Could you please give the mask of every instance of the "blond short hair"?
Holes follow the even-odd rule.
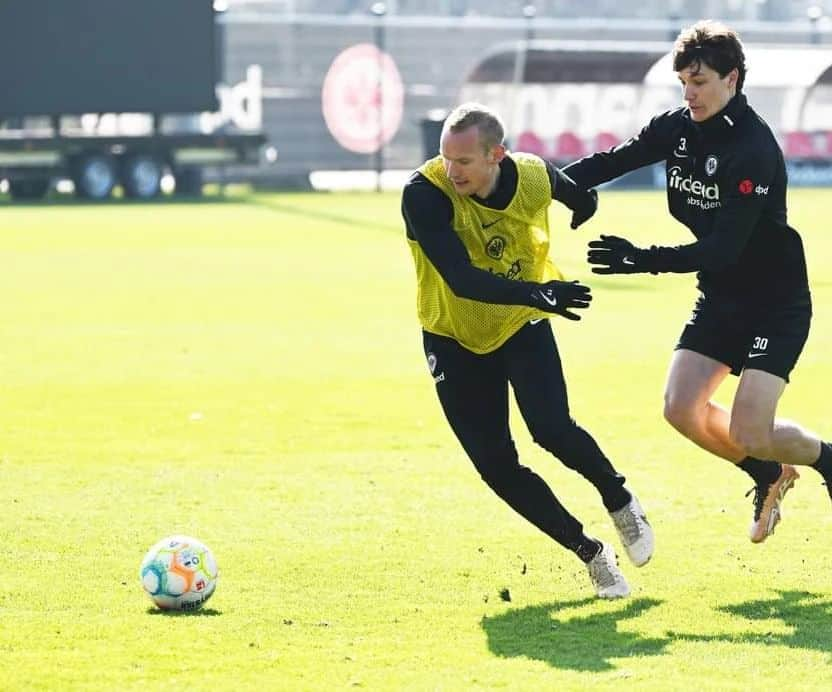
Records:
[[[479,132],[481,142],[486,152],[490,151],[494,146],[503,144],[505,129],[501,118],[495,111],[480,103],[468,102],[458,106],[447,116],[442,130],[456,133],[466,130],[471,127],[477,127]]]

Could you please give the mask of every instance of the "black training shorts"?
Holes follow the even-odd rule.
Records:
[[[700,295],[675,349],[686,349],[705,355],[729,366],[733,375],[739,375],[745,368],[761,370],[780,377],[787,382],[808,337],[812,313],[810,296],[780,305],[741,302]]]

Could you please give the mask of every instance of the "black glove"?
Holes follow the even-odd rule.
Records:
[[[598,206],[598,195],[596,189],[591,189],[584,192],[580,201],[576,206],[570,207],[573,212],[570,226],[572,230],[576,229],[594,215]]]
[[[655,274],[652,248],[648,250],[639,248],[626,239],[614,236],[600,235],[601,240],[590,241],[587,259],[590,264],[602,266],[592,267],[592,272],[598,274],[626,274],[650,272]]]
[[[579,187],[569,176],[559,169],[555,169],[556,178],[553,198],[567,206],[573,213],[570,225],[572,229],[576,229],[593,216],[597,209],[598,203],[598,195],[594,189],[586,190]]]
[[[589,287],[574,281],[569,282],[553,280],[542,284],[535,284],[530,294],[529,305],[545,312],[559,314],[571,320],[581,320],[580,315],[570,312],[569,309],[581,309],[589,307],[592,298]]]

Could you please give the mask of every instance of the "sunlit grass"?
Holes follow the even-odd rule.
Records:
[[[688,243],[686,232],[668,219],[660,193],[603,193],[599,215],[578,232],[568,231],[566,212],[554,208],[554,254],[568,275],[593,285],[594,304],[580,323],[554,322],[567,374],[573,415],[592,432],[641,497],[657,530],[657,556],[641,571],[623,564],[635,592],[627,602],[594,601],[582,564],[507,509],[479,479],[443,420],[420,347],[411,261],[402,233],[397,195],[258,194],[211,204],[2,206],[0,230],[0,508],[0,689],[120,689],[198,687],[222,689],[457,689],[464,688],[567,689],[618,687],[656,689],[821,689],[832,684],[828,570],[829,500],[816,475],[807,470],[786,503],[786,517],[774,537],[759,547],[748,543],[748,478],[678,437],[660,418],[666,363],[695,296],[693,276],[595,278],[584,265],[585,242],[599,233],[617,233],[645,243]],[[828,191],[794,191],[790,197],[792,223],[801,230],[809,254],[816,313],[812,336],[782,403],[782,413],[830,435],[826,390],[832,377],[829,267],[832,245],[825,223]],[[212,547],[222,571],[217,592],[201,615],[171,618],[153,610],[138,581],[139,561],[152,542],[177,531],[198,536]],[[538,470],[593,534],[612,541],[615,534],[594,490],[534,445],[514,412],[514,429],[523,462]],[[718,396],[727,401],[733,381]]]

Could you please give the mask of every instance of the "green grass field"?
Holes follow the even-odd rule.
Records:
[[[817,475],[808,469],[785,503],[785,519],[765,545],[753,546],[746,537],[752,510],[747,476],[685,442],[661,418],[664,377],[673,345],[695,297],[693,276],[595,278],[584,263],[585,243],[603,231],[670,245],[689,241],[685,231],[668,218],[661,193],[604,193],[598,215],[578,232],[568,231],[566,210],[554,209],[554,254],[569,276],[591,282],[596,300],[581,322],[555,321],[575,417],[593,433],[642,498],[657,532],[657,555],[643,570],[621,563],[634,591],[626,601],[595,601],[582,564],[511,512],[484,486],[443,420],[421,350],[412,267],[394,195],[259,194],[210,203],[16,206],[0,201],[0,690],[131,689],[470,689],[806,690],[832,687],[832,585],[829,579],[832,508]],[[832,437],[829,403],[832,342],[832,238],[828,232],[829,190],[791,192],[791,220],[806,242],[815,299],[814,331],[781,405],[781,413]],[[138,582],[138,563],[152,542],[176,532],[193,534],[211,545],[222,571],[217,592],[202,612],[183,617],[154,611]],[[513,425],[523,462],[539,471],[593,534],[619,545],[594,489],[533,444],[516,414]],[[733,381],[717,397],[727,402]]]

